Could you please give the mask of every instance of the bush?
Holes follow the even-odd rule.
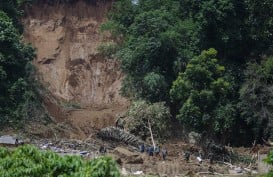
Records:
[[[0,148],[0,176],[3,177],[38,177],[36,176],[45,177],[55,177],[59,176],[72,177],[119,177],[120,174],[116,165],[114,161],[109,157],[101,157],[94,160],[88,161],[83,160],[81,157],[75,156],[66,156],[62,157],[55,153],[50,151],[41,151],[35,147],[30,145],[25,145],[27,146],[22,146],[14,150],[10,150],[5,148]]]

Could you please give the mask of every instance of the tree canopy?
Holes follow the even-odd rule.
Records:
[[[108,20],[101,29],[111,31],[117,46],[113,56],[121,61],[121,69],[126,74],[121,91],[126,96],[133,99],[142,99],[154,103],[164,101],[170,108],[172,117],[176,117],[185,128],[201,132],[205,130],[213,136],[219,139],[225,138],[224,142],[230,142],[234,138],[249,135],[249,140],[254,139],[260,140],[268,135],[264,133],[256,134],[256,129],[268,131],[268,123],[252,123],[248,120],[256,120],[254,113],[246,113],[251,106],[248,88],[257,82],[258,77],[251,77],[243,72],[250,72],[248,62],[257,61],[256,67],[267,60],[265,56],[272,56],[272,12],[273,2],[264,0],[259,1],[253,0],[245,0],[241,1],[233,0],[175,0],[171,1],[165,0],[140,0],[132,2],[131,0],[118,0],[108,15]],[[270,95],[271,83],[267,80],[263,90],[258,89],[257,95]],[[272,114],[272,110],[268,109],[270,96],[265,100],[259,102],[267,102],[267,115]],[[259,115],[260,109],[255,109],[255,113]],[[254,129],[251,133],[247,131],[250,128]],[[259,74],[252,70],[254,76]],[[258,82],[264,83],[264,79]]]
[[[240,101],[239,105],[241,112],[241,116],[246,119],[248,123],[252,125],[253,131],[256,138],[263,137],[264,139],[273,138],[273,113],[272,115],[273,107],[273,58],[269,57],[264,60],[261,64],[255,63],[248,63],[247,67],[245,71],[245,81],[242,86],[240,90]]]
[[[186,129],[198,131],[206,131],[215,138],[219,139],[226,138],[223,142],[229,142],[240,134],[248,135],[250,140],[260,140],[272,137],[272,118],[271,90],[272,84],[271,79],[272,47],[273,43],[272,30],[273,24],[272,20],[273,2],[266,0],[201,0],[139,0],[135,1],[129,0],[117,0],[108,15],[108,21],[102,25],[101,29],[111,31],[113,42],[103,46],[99,49],[108,57],[120,60],[122,70],[125,74],[121,90],[122,94],[133,100],[144,100],[149,106],[156,105],[158,109],[161,102],[165,102],[164,106],[170,110],[170,120],[174,121],[179,120],[182,126]],[[1,120],[6,123],[12,120],[19,120],[23,117],[30,117],[34,107],[33,101],[38,99],[37,87],[29,82],[29,78],[33,76],[33,71],[29,63],[34,56],[33,48],[23,43],[20,36],[23,30],[19,20],[22,11],[18,8],[26,2],[36,2],[40,0],[27,1],[19,0],[0,1],[0,112]],[[73,3],[75,0],[49,0],[44,3]]]
[[[189,61],[184,72],[179,74],[178,78],[173,83],[170,93],[172,98],[177,104],[181,105],[177,118],[190,129],[200,132],[206,131],[210,134],[217,133],[227,136],[234,123],[236,107],[228,98],[232,91],[233,87],[232,83],[226,78],[224,73],[225,69],[224,66],[219,65],[216,57],[218,52],[212,48],[211,49],[204,51],[197,57]]]

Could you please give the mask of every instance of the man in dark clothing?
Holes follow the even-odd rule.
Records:
[[[189,151],[185,151],[184,154],[184,159],[187,161],[185,162],[189,162],[190,156],[190,152]]]
[[[154,148],[152,147],[147,148],[150,149],[148,151],[148,155],[151,156],[153,156],[154,150]]]
[[[100,145],[99,151],[100,153],[105,154],[106,152],[106,148],[102,145],[101,147]]]
[[[166,160],[167,152],[167,151],[164,147],[162,150],[162,154],[163,160]]]
[[[208,155],[210,162],[210,164],[213,164],[214,162],[214,155],[211,151]]]
[[[156,156],[158,156],[160,152],[160,146],[156,146],[154,151]]]
[[[15,145],[19,145],[19,141],[16,137],[15,141]]]

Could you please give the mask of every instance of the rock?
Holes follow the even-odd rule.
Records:
[[[125,159],[123,160],[125,163],[132,164],[142,164],[143,162],[143,158],[137,153],[132,152],[126,149],[121,147],[118,147],[114,149],[114,154],[119,156],[121,159]]]

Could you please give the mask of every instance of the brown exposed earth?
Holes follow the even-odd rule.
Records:
[[[85,138],[89,136],[94,129],[98,129],[115,124],[114,123],[116,115],[126,110],[129,102],[123,97],[119,93],[123,76],[119,68],[119,61],[112,59],[107,59],[100,54],[97,49],[103,43],[112,41],[108,34],[100,32],[100,25],[104,22],[106,13],[111,6],[112,1],[94,1],[94,3],[88,3],[85,1],[78,1],[75,3],[58,3],[51,5],[45,3],[37,4],[27,8],[23,22],[25,30],[24,37],[25,41],[31,43],[36,49],[37,56],[33,62],[38,71],[40,80],[49,93],[44,102],[48,112],[56,123],[66,123],[79,130],[71,134],[71,138]]]

